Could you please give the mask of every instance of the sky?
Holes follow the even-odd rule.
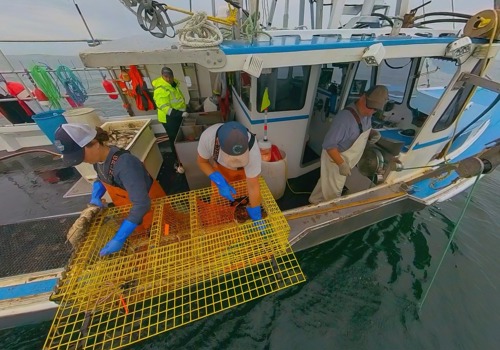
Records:
[[[83,23],[80,18],[72,0],[0,0],[2,4],[0,14],[0,49],[7,55],[22,54],[39,54],[74,55],[88,47],[83,43],[75,44],[35,43],[5,43],[1,40],[59,39],[90,39]],[[134,15],[125,8],[119,0],[75,0],[82,12],[95,38],[108,39],[114,39],[138,35],[151,36],[140,28]],[[455,11],[472,14],[493,7],[493,0],[434,0],[426,8],[426,12],[439,11],[451,11],[453,1]],[[167,5],[188,9],[191,3],[194,10],[199,11],[204,10],[211,15],[213,3],[209,0],[169,0]],[[298,9],[293,5],[298,4],[299,0],[290,0],[290,18],[289,23],[291,27],[298,25]],[[273,23],[281,27],[283,16],[284,0],[279,0]],[[305,25],[310,25],[309,0],[306,1]],[[385,3],[391,6],[390,15],[394,14],[396,0],[385,0]],[[410,0],[410,9],[422,4],[423,0]],[[174,21],[184,16],[174,12],[171,17]],[[362,3],[362,0],[346,0],[348,4]],[[221,0],[216,0],[216,7],[224,6],[225,2]],[[270,4],[272,0],[260,0],[260,4],[265,3]],[[325,12],[329,12],[329,8],[325,7]],[[420,9],[418,14],[422,13]]]

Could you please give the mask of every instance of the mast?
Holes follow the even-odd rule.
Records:
[[[304,21],[305,5],[305,0],[300,0],[299,11],[299,27],[303,26],[304,25]]]
[[[343,12],[344,5],[346,0],[332,0],[332,7],[330,13],[330,17],[328,25],[328,29],[339,28],[341,24],[341,20]]]
[[[404,14],[405,14],[408,12],[409,4],[409,0],[397,0],[396,6],[395,9],[395,16],[403,18]],[[494,0],[497,1],[499,0]]]
[[[323,10],[324,4],[323,0],[316,0],[316,29],[322,29],[323,15]]]

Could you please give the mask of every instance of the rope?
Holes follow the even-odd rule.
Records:
[[[18,152],[11,154],[5,155],[7,156],[0,157],[0,161],[2,161],[18,156],[31,153],[35,153],[39,152],[46,153],[53,155],[53,156],[62,157],[62,155],[58,153],[43,149],[36,149],[32,150],[27,150]]]
[[[66,66],[61,65],[56,69],[55,73],[58,79],[64,87],[68,96],[70,96],[76,104],[81,106],[87,100],[88,96],[84,86],[79,78]]]
[[[34,65],[29,71],[31,75],[37,86],[41,89],[48,99],[50,103],[51,108],[60,109],[61,107],[59,100],[61,97],[60,93],[57,87],[52,78],[45,67],[38,65]]]
[[[476,178],[471,190],[467,197],[466,202],[464,206],[457,222],[453,230],[446,247],[442,255],[436,270],[426,291],[423,297],[422,301],[419,305],[419,311],[421,310],[424,304],[428,294],[440,269],[446,255],[453,241],[455,235],[458,230],[460,223],[464,216],[472,197],[475,188],[480,178],[481,174],[479,174]]]
[[[177,30],[177,34],[179,35],[179,40],[182,45],[190,47],[206,47],[217,46],[223,42],[223,36],[219,28],[211,22],[207,20],[207,14],[204,12],[198,12],[193,15],[182,29]]]

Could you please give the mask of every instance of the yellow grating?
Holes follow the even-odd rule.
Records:
[[[289,227],[265,183],[261,178],[262,203],[267,215],[259,227],[249,220],[240,224],[234,221],[235,207],[210,188],[202,189],[154,200],[153,225],[150,232],[134,233],[120,252],[105,258],[99,258],[99,251],[117,230],[120,222],[128,213],[130,206],[108,209],[96,219],[78,250],[71,259],[52,298],[60,304],[43,349],[114,349],[133,343],[304,281],[304,276],[288,242]],[[246,181],[233,183],[239,198],[246,195]]]

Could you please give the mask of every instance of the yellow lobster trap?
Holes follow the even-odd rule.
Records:
[[[130,206],[108,208],[95,219],[85,237],[72,257],[51,299],[60,304],[43,349],[114,349],[142,340],[306,280],[288,242],[289,225],[279,209],[264,181],[260,179],[264,219],[256,223],[246,219],[245,203],[248,199],[245,180],[232,184],[237,191],[233,204],[223,198],[212,187],[169,196],[153,201],[153,225],[149,231],[131,234],[121,252],[105,257],[99,257],[99,251],[114,234],[130,210]]]

